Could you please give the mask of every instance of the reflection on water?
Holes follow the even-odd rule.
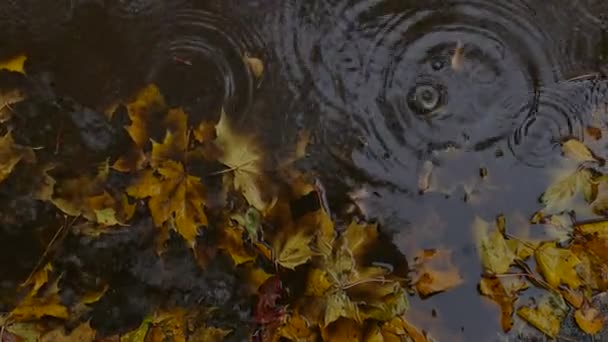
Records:
[[[317,172],[335,198],[347,190],[354,191],[367,213],[383,222],[405,255],[423,247],[451,247],[467,279],[465,286],[414,305],[413,320],[448,340],[489,340],[499,328],[498,320],[487,320],[488,314],[495,316],[495,307],[479,300],[475,286],[480,271],[469,227],[475,215],[490,219],[503,212],[509,221],[525,225],[525,219],[537,206],[536,200],[547,184],[545,168],[553,166],[561,138],[582,137],[584,128],[605,105],[608,82],[590,79],[565,82],[570,78],[602,70],[606,51],[604,32],[608,7],[604,1],[527,1],[283,0],[218,1],[158,0],[83,0],[59,1],[48,7],[32,0],[0,3],[0,57],[25,50],[30,56],[31,77],[44,75],[58,92],[96,110],[154,80],[171,103],[183,105],[194,120],[216,118],[222,104],[249,129],[256,130],[268,146],[285,146],[301,127],[312,130],[314,138],[310,158],[303,164]],[[260,80],[252,74],[242,57],[248,54],[264,60],[266,72]],[[424,165],[432,165],[428,192],[419,196],[417,187]],[[479,178],[479,168],[488,169],[488,178]],[[432,310],[438,310],[437,318],[429,319]]]

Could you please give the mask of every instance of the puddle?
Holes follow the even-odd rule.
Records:
[[[28,75],[36,82],[41,97],[70,99],[72,113],[55,117],[86,133],[81,139],[84,149],[65,156],[65,161],[90,165],[110,150],[119,149],[120,122],[102,127],[95,124],[95,114],[117,99],[129,96],[149,82],[156,82],[170,105],[183,105],[192,123],[217,119],[223,105],[241,129],[255,132],[277,160],[296,139],[297,133],[304,129],[313,133],[309,156],[298,165],[319,174],[332,204],[353,196],[370,218],[379,220],[399,250],[409,259],[419,248],[451,248],[466,281],[461,287],[425,300],[413,300],[410,319],[444,341],[492,341],[500,330],[497,307],[477,294],[476,285],[481,271],[470,227],[476,215],[490,221],[500,214],[524,232],[529,216],[539,207],[538,198],[549,183],[549,169],[556,166],[560,140],[571,136],[584,140],[584,129],[606,102],[608,83],[588,77],[569,82],[566,80],[603,71],[608,53],[606,34],[608,7],[603,1],[554,1],[550,4],[533,1],[471,1],[337,0],[161,1],[81,0],[59,1],[48,7],[32,0],[0,3],[0,58],[26,52]],[[233,279],[210,280],[181,264],[148,265],[149,245],[127,258],[134,262],[119,270],[94,270],[110,277],[125,277],[137,284],[128,291],[176,291],[198,296],[212,287],[219,292],[237,288]],[[149,298],[133,298],[136,313],[117,313],[113,318],[135,325],[150,304]],[[30,231],[17,233],[7,225],[0,230],[0,239],[24,246]],[[241,56],[246,54],[264,61],[264,75],[257,79]],[[24,260],[40,254],[49,238],[47,233],[33,249],[23,253]],[[187,274],[189,280],[206,284],[172,283],[171,272]],[[20,280],[32,263],[23,261],[8,283]],[[36,214],[16,212],[25,227],[40,219]],[[41,131],[57,122],[53,119],[35,126],[22,127]],[[1,248],[0,263],[17,252]],[[44,144],[30,132],[21,139]],[[226,294],[225,307],[239,301]],[[13,201],[9,192],[1,192],[2,201]],[[145,279],[143,269],[155,273],[154,279]],[[117,295],[102,305],[125,299]],[[89,154],[89,158],[74,160],[79,153]],[[421,177],[427,177],[424,189],[420,189]],[[109,323],[105,330],[117,329]]]

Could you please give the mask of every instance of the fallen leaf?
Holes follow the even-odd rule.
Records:
[[[137,93],[134,97],[126,106],[131,123],[130,125],[125,127],[131,138],[136,145],[141,148],[145,146],[149,141],[150,134],[149,133],[148,125],[152,118],[151,116],[156,112],[163,111],[166,109],[165,101],[157,86],[153,84],[149,84]]]
[[[96,340],[96,333],[90,326],[89,321],[81,324],[73,330],[67,334],[65,332],[63,327],[57,328],[47,333],[42,336],[40,342],[92,342]]]
[[[138,328],[132,331],[126,333],[120,337],[120,342],[144,342],[150,328],[152,321],[152,317],[148,316],[142,320],[142,322]]]
[[[21,146],[15,143],[10,132],[9,132],[0,138],[0,182],[4,181],[12,172],[16,165],[22,160],[29,163],[33,163],[37,160],[33,150],[28,147]]]
[[[446,291],[463,283],[464,281],[457,267],[452,263],[450,250],[425,250],[418,255],[415,267],[415,271],[417,275],[417,279],[415,283],[416,290],[422,298],[425,298],[438,293]]]
[[[59,295],[59,288],[58,286],[59,278],[41,293],[40,288],[31,290],[23,300],[10,313],[10,317],[12,320],[20,322],[35,319],[39,319],[45,316],[49,316],[64,319],[68,318],[68,309],[61,303],[61,299]]]
[[[485,271],[496,274],[506,273],[514,261],[516,256],[510,248],[503,236],[497,228],[490,231],[490,224],[479,217],[476,217],[473,224],[473,232],[483,267]]]
[[[551,338],[555,338],[558,334],[560,330],[561,324],[567,313],[567,306],[561,297],[549,293],[541,298],[536,307],[531,307],[525,306],[521,307],[517,310],[517,314],[523,319]]]
[[[309,323],[307,319],[301,315],[296,311],[289,317],[286,323],[279,327],[275,335],[278,341],[281,337],[293,341],[312,342],[316,341],[317,335],[315,331],[311,328]]]
[[[584,284],[579,274],[579,270],[583,265],[578,257],[569,250],[557,247],[555,243],[548,242],[541,245],[535,252],[535,257],[538,269],[545,279],[548,284],[556,288],[563,284],[567,285],[572,289],[577,289]]]
[[[45,264],[42,268],[34,273],[24,282],[20,286],[22,287],[33,286],[29,293],[37,294],[40,289],[47,283],[49,278],[49,274],[53,271],[53,267],[50,262]]]
[[[574,317],[577,324],[586,334],[594,335],[600,332],[604,326],[605,320],[605,316],[598,310],[592,307],[588,306],[583,306],[583,307],[575,311]]]
[[[233,227],[224,227],[219,234],[218,248],[225,251],[232,259],[235,265],[235,266],[255,260],[256,256],[254,252],[246,248],[243,242],[243,238],[242,237],[244,232],[242,229]]]
[[[593,126],[586,126],[586,133],[595,140],[601,140],[602,138],[602,131],[600,128]]]
[[[600,219],[602,220],[593,220],[582,222],[575,222],[574,227],[577,233],[588,236],[591,238],[608,239],[608,220]]]
[[[5,70],[18,73],[25,74],[24,67],[25,62],[28,58],[24,55],[19,55],[8,60],[2,61],[0,61],[0,70]]]
[[[228,117],[225,111],[222,111],[221,117],[216,127],[217,136],[216,143],[223,152],[218,160],[225,165],[233,172],[235,189],[240,190],[251,206],[263,212],[268,208],[275,199],[274,194],[269,194],[264,192],[261,187],[263,182],[262,171],[262,156],[261,149],[253,138],[247,135],[234,132],[230,125]]]
[[[200,228],[208,224],[206,215],[204,211],[204,190],[200,178],[189,175],[185,172],[184,167],[181,163],[173,161],[166,161],[157,169],[158,177],[153,170],[144,170],[136,181],[127,188],[127,193],[131,196],[142,199],[149,197],[148,206],[156,227],[161,227],[170,220],[174,223],[175,230],[193,247]]]
[[[274,248],[276,257],[275,262],[284,267],[293,270],[298,266],[307,262],[315,255],[310,246],[313,236],[309,235],[302,231],[298,231],[287,237],[286,241],[280,245]]]
[[[576,193],[581,190],[588,193],[591,186],[593,177],[591,173],[588,169],[582,168],[577,170],[565,177],[560,179],[549,186],[547,190],[543,194],[541,198],[547,212],[561,212],[567,210],[571,205],[572,200]]]
[[[357,322],[350,319],[342,318],[332,323],[333,324],[322,327],[321,332],[322,337],[323,341],[349,342],[352,341],[362,341],[363,333],[362,329]]]
[[[573,138],[566,141],[561,144],[562,149],[562,153],[568,158],[572,160],[577,162],[598,161],[597,159],[588,147],[578,140]]]

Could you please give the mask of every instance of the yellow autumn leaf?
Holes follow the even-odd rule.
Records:
[[[334,285],[331,280],[327,272],[317,268],[312,268],[309,272],[307,276],[305,295],[320,297],[324,296],[328,290],[330,290]]]
[[[367,247],[376,241],[378,237],[378,228],[376,224],[360,223],[353,220],[341,235],[339,240],[342,240],[342,246],[355,258],[359,257],[367,251]]]
[[[185,172],[184,167],[181,163],[173,161],[164,161],[157,170],[158,176],[151,170],[144,170],[136,181],[127,188],[127,193],[131,196],[142,199],[149,197],[148,206],[156,227],[161,227],[171,219],[177,232],[193,247],[200,227],[207,225],[207,218],[204,209],[204,190],[200,178],[189,175]]]
[[[4,70],[25,74],[24,67],[25,61],[27,60],[27,56],[23,55],[19,55],[17,56],[12,58],[4,61],[0,61],[0,70]]]
[[[153,84],[150,84],[138,92],[134,97],[126,106],[131,123],[129,126],[125,127],[134,143],[141,148],[147,144],[149,140],[148,123],[153,121],[151,117],[155,112],[162,111],[166,109],[165,101],[157,86]]]
[[[598,309],[591,307],[587,306],[579,309],[575,311],[575,320],[578,326],[587,334],[594,335],[600,332],[604,326],[606,318]]]
[[[548,242],[541,245],[535,252],[535,257],[538,269],[545,279],[547,283],[556,288],[562,284],[568,285],[572,289],[576,289],[584,284],[579,274],[579,270],[583,265],[578,257],[568,249],[559,248],[555,243]]]
[[[263,156],[260,147],[252,137],[245,134],[239,134],[230,127],[229,119],[225,111],[222,112],[220,119],[216,126],[217,139],[215,140],[222,153],[218,159],[222,163],[227,166],[234,176],[234,188],[240,191],[250,204],[263,213],[275,200],[274,194],[265,192],[262,189],[264,178],[262,174],[262,160]]]
[[[279,328],[274,336],[273,341],[281,341],[281,338],[287,339],[291,341],[309,342],[313,342],[317,341],[317,335],[315,330],[310,325],[307,319],[300,314],[297,310],[296,312],[289,316],[288,321]]]
[[[451,250],[426,250],[418,255],[415,267],[416,276],[415,287],[419,295],[423,298],[428,297],[437,293],[443,292],[462,284],[464,281],[458,269],[453,263],[451,259]]]
[[[239,265],[256,259],[256,254],[252,251],[247,249],[243,242],[243,236],[244,230],[236,227],[224,227],[219,234],[218,248],[226,252],[232,259],[235,265]]]
[[[577,222],[575,225],[575,231],[580,234],[595,238],[604,239],[608,239],[608,220],[601,219],[599,220],[595,220],[583,222]]]
[[[68,318],[68,309],[61,303],[61,299],[59,295],[59,289],[58,285],[59,279],[56,279],[42,294],[38,289],[30,291],[24,299],[10,313],[10,318],[15,321],[25,321],[35,319],[39,319],[45,316],[49,316],[62,319]]]
[[[562,152],[566,157],[574,161],[579,162],[594,161],[598,161],[594,155],[589,148],[585,145],[578,139],[573,138],[566,141],[561,144]]]
[[[359,323],[351,319],[341,318],[333,323],[333,324],[322,327],[321,331],[322,341],[349,342],[357,342],[362,341],[363,335],[363,330]]]
[[[132,331],[126,333],[120,337],[120,342],[144,342],[146,336],[150,328],[152,321],[152,317],[148,316],[148,317],[144,318],[142,322],[139,327]]]
[[[275,262],[284,267],[292,270],[296,267],[307,262],[315,255],[310,246],[313,236],[314,235],[309,235],[305,232],[301,231],[297,231],[292,235],[287,236],[285,241],[280,245],[274,248],[275,254],[276,255]]]
[[[517,314],[523,319],[551,338],[555,338],[558,334],[560,330],[561,324],[567,313],[567,306],[561,297],[550,294],[543,296],[535,308],[526,306],[521,307],[517,310]]]
[[[322,327],[326,327],[340,318],[348,318],[360,323],[362,321],[360,317],[356,306],[350,299],[343,291],[337,291],[326,296],[326,306],[323,321]]]
[[[41,287],[47,283],[49,278],[49,274],[53,271],[53,267],[50,262],[45,264],[42,268],[34,273],[24,282],[20,286],[22,287],[33,286],[29,293],[37,294]]]
[[[574,197],[581,189],[584,192],[590,190],[584,190],[591,186],[593,176],[589,170],[585,168],[581,168],[551,184],[543,194],[541,200],[545,206],[545,210],[549,212],[560,212],[569,209],[569,208]]]
[[[6,179],[10,175],[17,164],[22,160],[29,163],[33,163],[37,160],[33,150],[28,147],[21,146],[15,143],[10,132],[9,132],[0,138],[0,183]]]
[[[66,334],[63,327],[57,328],[45,334],[41,337],[40,342],[92,342],[96,340],[96,332],[91,327],[89,321],[81,324],[70,332],[69,334]]]
[[[496,274],[506,273],[514,261],[516,256],[507,243],[503,236],[497,228],[495,228],[490,231],[490,224],[486,221],[478,217],[476,217],[473,224],[473,232],[477,246],[478,252],[485,271]]]

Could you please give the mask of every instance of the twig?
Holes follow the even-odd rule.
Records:
[[[69,218],[65,217],[65,222],[60,227],[55,234],[47,246],[44,252],[40,258],[37,264],[31,272],[28,277],[22,284],[27,284],[31,279],[37,270],[41,267],[49,252],[51,248],[60,235],[65,229],[67,227],[72,225],[78,217],[74,217],[72,221],[68,223],[68,219]],[[0,341],[1,342],[1,338]]]

